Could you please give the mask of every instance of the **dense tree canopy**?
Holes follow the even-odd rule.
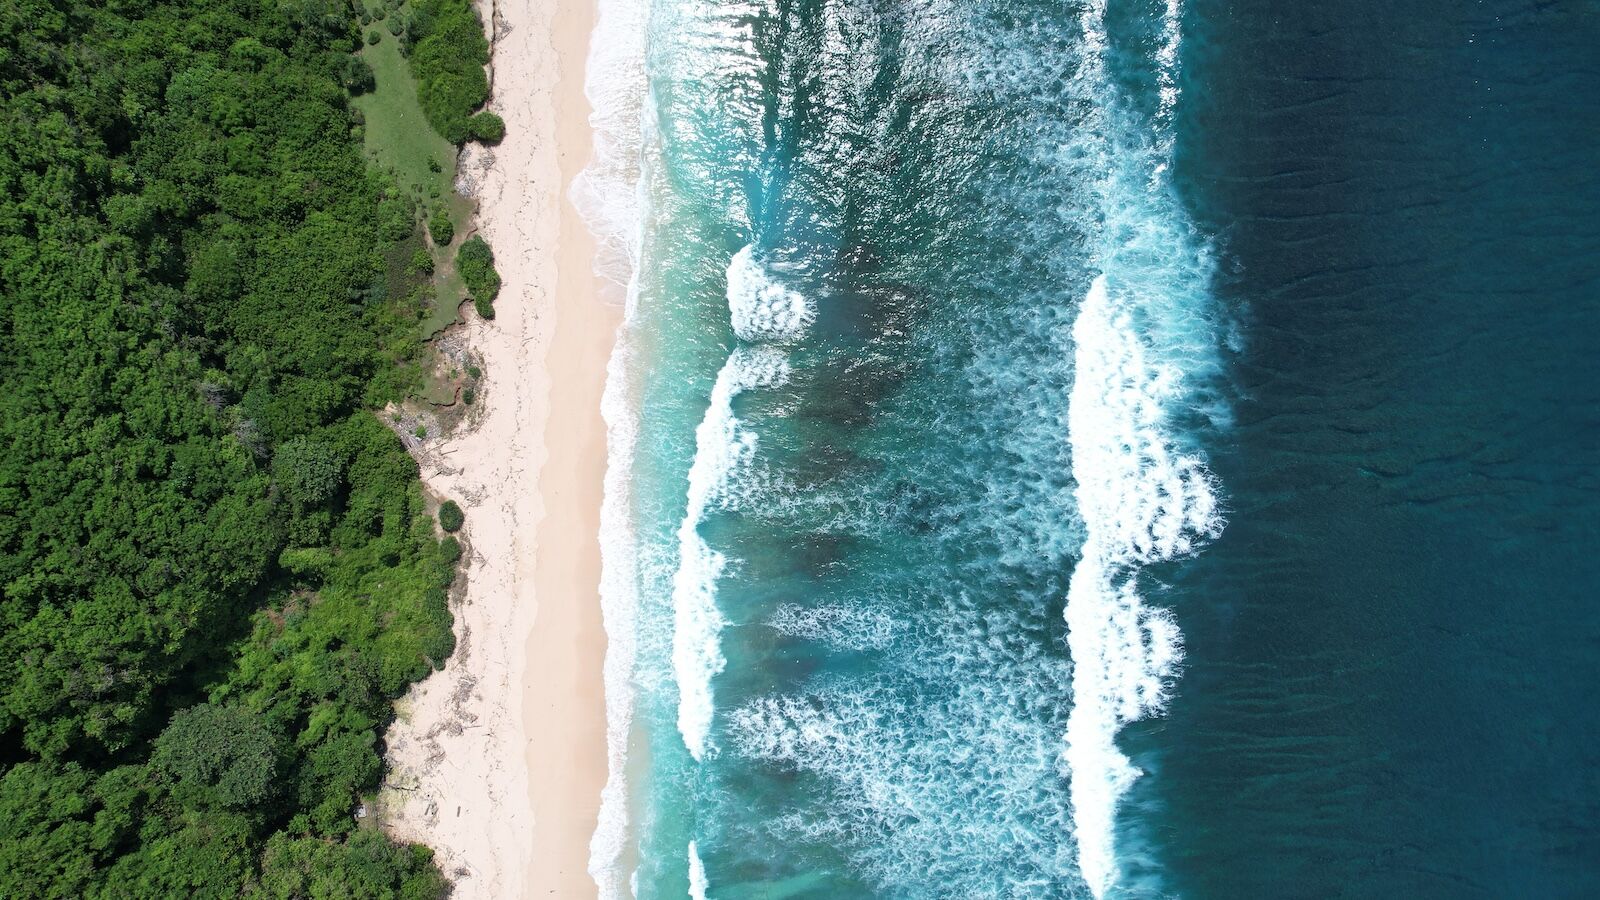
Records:
[[[435,542],[411,458],[372,412],[415,380],[416,318],[404,268],[420,238],[413,203],[365,161],[348,93],[370,88],[371,71],[353,58],[362,38],[357,7],[341,0],[10,0],[0,5],[0,754],[0,896],[437,897],[443,884],[423,848],[395,847],[352,815],[382,773],[379,739],[395,698],[453,649],[446,595],[458,551]]]
[[[484,68],[491,58],[481,22],[470,0],[413,0],[411,14],[404,30],[410,65],[418,83],[417,96],[430,122],[449,142],[460,144],[472,139],[496,144],[504,135],[504,122],[490,111],[476,112],[489,98],[489,84]]]

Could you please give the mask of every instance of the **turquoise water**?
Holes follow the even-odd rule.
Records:
[[[1447,69],[1413,97],[1345,57],[1371,40],[1398,56],[1423,52],[1446,20],[1419,8],[1414,32],[1323,5],[1291,23],[1270,3],[818,2],[659,2],[604,7],[596,54],[637,62],[605,66],[596,86],[605,169],[588,187],[632,276],[625,340],[613,367],[605,570],[614,769],[593,866],[608,896],[735,898],[1450,895],[1444,882],[1393,873],[1451,869],[1491,845],[1506,876],[1459,875],[1490,895],[1593,885],[1593,766],[1542,687],[1576,687],[1595,653],[1595,617],[1554,572],[1592,588],[1594,431],[1594,265],[1545,266],[1518,335],[1541,362],[1514,393],[1496,369],[1521,367],[1479,332],[1508,311],[1504,291],[1594,204],[1592,176],[1544,221],[1501,232],[1499,261],[1479,271],[1438,257],[1483,258],[1471,217],[1516,208],[1437,199],[1428,165],[1453,165],[1444,189],[1487,197],[1478,171],[1513,162],[1511,145],[1462,159],[1436,121],[1399,124],[1402,106],[1453,96]],[[1424,755],[1456,724],[1475,752],[1507,749],[1459,719],[1493,683],[1489,663],[1506,662],[1518,753],[1552,752],[1579,783],[1498,845],[1470,819],[1527,794],[1477,790],[1484,769]],[[1516,589],[1580,637],[1580,647],[1519,669],[1551,623],[1496,639],[1510,565],[1553,575]],[[1515,146],[1563,146],[1582,126],[1547,121]],[[1590,419],[1558,417],[1552,384],[1589,402]],[[1515,80],[1504,70],[1526,99],[1561,96],[1550,79]],[[1460,329],[1436,328],[1447,297],[1473,314]],[[1525,166],[1514,186],[1550,192],[1556,176]],[[1552,246],[1558,260],[1594,248],[1593,231]],[[1438,822],[1419,814],[1464,793]],[[1593,715],[1564,713],[1591,734]],[[1448,598],[1456,618],[1429,617]]]

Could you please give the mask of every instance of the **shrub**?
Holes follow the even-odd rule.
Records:
[[[487,144],[497,144],[503,139],[505,132],[504,120],[492,111],[482,111],[468,118],[467,124],[469,132],[474,139]]]
[[[378,211],[380,233],[384,240],[391,242],[401,241],[411,236],[415,229],[415,208],[408,199],[397,193],[380,201]]]
[[[404,30],[404,24],[399,16],[388,19],[388,30],[398,38]]]
[[[463,389],[462,397],[464,404],[470,406],[474,404],[475,400],[475,389],[471,387],[467,387]]]
[[[365,40],[368,45],[374,45],[380,42],[381,38],[381,33],[376,29],[371,29],[366,34]]]
[[[491,249],[481,236],[474,235],[463,243],[457,253],[457,267],[471,295],[492,303],[497,297],[501,284],[501,279],[494,267],[494,258]]]
[[[493,320],[495,317],[495,310],[492,302],[480,297],[473,298],[474,307],[479,316],[486,320]]]
[[[462,548],[458,539],[452,535],[445,538],[440,544],[441,557],[446,564],[453,565],[462,557]]]
[[[448,533],[458,532],[464,523],[464,512],[454,500],[446,500],[441,505],[438,512],[439,524]]]
[[[434,263],[432,255],[426,250],[418,248],[413,254],[409,263],[409,269],[414,272],[430,275],[434,272]]]
[[[351,55],[347,57],[340,73],[340,79],[345,88],[353,95],[361,95],[374,89],[375,83],[373,70],[365,60],[358,56]]]
[[[482,371],[480,367],[476,365],[469,365],[467,368],[467,376],[473,380],[479,380],[482,376]]]
[[[435,244],[441,246],[447,246],[453,240],[454,231],[447,207],[441,204],[435,206],[428,221],[428,230]]]

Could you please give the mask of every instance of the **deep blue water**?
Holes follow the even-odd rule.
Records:
[[[631,609],[624,675],[607,685],[614,711],[627,708],[626,834],[598,842],[595,864],[615,890],[642,898],[1576,896],[1600,894],[1600,706],[1588,694],[1600,670],[1600,562],[1600,177],[1600,14],[1592,4],[1341,3],[985,0],[658,0],[649,7],[638,264],[624,360],[627,440],[611,463],[627,476],[626,551],[608,534],[608,601]]]
[[[1138,755],[1161,774],[1142,783],[1155,864],[1184,897],[1582,897],[1600,894],[1600,592],[1600,152],[1600,8],[1588,3],[1432,2],[1286,4],[1261,0],[1192,0],[1181,174],[1201,221],[1222,238],[1218,299],[1241,314],[1245,350],[1230,362],[1237,426],[1212,446],[1211,465],[1229,494],[1229,528],[1215,545],[1174,574],[1189,663],[1167,717],[1137,736]]]

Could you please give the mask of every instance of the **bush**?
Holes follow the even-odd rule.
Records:
[[[411,201],[399,193],[397,188],[378,203],[378,215],[380,234],[385,241],[392,242],[402,241],[411,236],[416,228],[416,210]]]
[[[487,144],[497,144],[503,139],[505,132],[504,120],[495,113],[488,111],[482,111],[468,118],[468,129],[474,139]]]
[[[441,505],[438,512],[439,524],[448,533],[458,532],[464,523],[464,512],[454,500],[446,500]]]
[[[501,284],[501,279],[494,267],[494,258],[491,249],[481,236],[474,235],[463,243],[457,253],[457,267],[471,295],[492,303],[497,297]]]
[[[399,37],[404,30],[404,22],[398,17],[388,19],[388,29],[394,36]]]
[[[480,367],[476,365],[469,365],[467,368],[467,376],[473,380],[479,380],[482,376],[482,371]]]
[[[463,389],[462,398],[464,404],[470,406],[474,404],[475,400],[475,389],[471,387],[467,387]]]
[[[447,246],[453,240],[454,232],[448,209],[441,203],[440,205],[435,206],[428,221],[428,230],[435,244],[439,246]]]
[[[347,57],[340,73],[340,81],[350,93],[358,96],[374,89],[375,85],[374,73],[369,64],[361,57],[352,55]]]
[[[347,842],[339,843],[283,832],[272,836],[261,859],[260,897],[325,897],[398,898],[402,900],[437,900],[447,895],[449,886],[433,865],[431,850],[415,845],[405,846],[389,844],[378,830],[358,829]]]
[[[434,263],[432,255],[426,250],[418,248],[412,255],[408,268],[413,272],[431,275],[434,271]]]
[[[492,302],[476,296],[473,300],[474,307],[479,316],[486,320],[493,320],[495,317],[495,310]]]
[[[445,538],[440,544],[440,554],[446,564],[453,565],[462,557],[462,548],[458,539],[452,535]]]
[[[365,40],[368,45],[375,45],[381,41],[381,33],[376,29],[371,29],[366,34]]]

